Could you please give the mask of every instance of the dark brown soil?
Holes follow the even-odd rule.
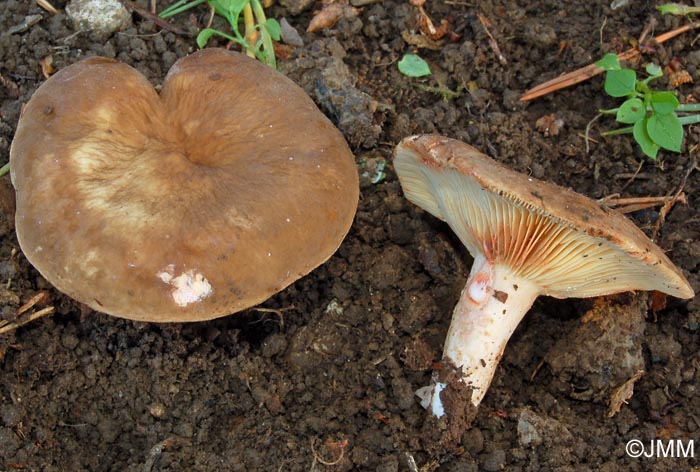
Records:
[[[686,20],[657,16],[651,2],[636,2],[614,11],[599,3],[570,1],[428,2],[425,8],[436,22],[447,17],[462,39],[434,50],[419,50],[435,72],[429,79],[410,79],[399,74],[395,62],[411,49],[401,34],[416,31],[416,9],[406,1],[386,0],[365,5],[358,16],[344,19],[322,33],[302,33],[306,44],[280,63],[280,70],[299,83],[341,129],[355,153],[362,177],[360,206],[353,227],[340,249],[327,263],[262,305],[280,314],[252,310],[207,323],[165,325],[134,323],[89,311],[51,288],[21,255],[13,229],[6,175],[0,217],[0,301],[2,318],[13,319],[18,307],[44,289],[57,313],[0,337],[0,470],[75,471],[207,471],[410,470],[485,471],[687,470],[700,466],[698,458],[630,458],[624,451],[629,439],[697,441],[700,437],[700,303],[668,298],[666,306],[653,315],[641,294],[609,297],[604,301],[539,299],[513,337],[473,425],[451,447],[437,447],[425,429],[427,416],[413,392],[428,383],[471,259],[445,225],[405,201],[390,161],[393,145],[409,134],[435,132],[464,140],[515,169],[598,198],[620,193],[624,197],[661,196],[677,192],[698,155],[698,129],[689,128],[682,154],[662,153],[657,163],[647,162],[629,137],[599,137],[612,121],[606,117],[593,124],[588,155],[583,133],[598,109],[616,105],[602,92],[602,77],[527,104],[517,101],[521,93],[538,83],[596,60],[606,52],[631,48],[652,16],[659,21],[652,35],[672,29]],[[22,104],[43,81],[39,60],[51,54],[58,69],[89,55],[113,56],[138,68],[157,86],[175,60],[195,50],[194,38],[163,31],[135,14],[133,27],[104,39],[75,31],[63,13],[52,17],[33,2],[1,0],[0,17],[0,163],[5,163]],[[684,184],[688,205],[676,205],[661,224],[658,243],[684,271],[696,290],[700,287],[700,172],[692,172]],[[684,100],[700,99],[700,56],[693,32],[651,50],[643,59],[665,65],[675,56],[695,80],[677,90]],[[635,384],[633,397],[610,419],[606,401],[641,365],[646,373]],[[267,12],[305,32],[313,10],[294,16],[279,5]],[[651,236],[659,217],[658,207],[630,215]],[[564,121],[557,136],[548,136],[535,123],[550,113]],[[207,9],[200,8],[174,19],[184,29],[207,20]],[[478,15],[485,16],[506,60],[499,62]],[[43,18],[21,33],[7,33],[31,14]],[[444,99],[424,86],[461,91],[456,98]],[[600,322],[600,312],[621,314],[618,322]],[[373,179],[381,163],[387,162],[385,179]]]

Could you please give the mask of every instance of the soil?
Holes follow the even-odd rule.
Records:
[[[287,19],[306,42],[280,61],[280,70],[299,83],[343,132],[356,156],[361,178],[361,197],[354,225],[338,252],[325,264],[261,305],[270,311],[251,310],[206,323],[164,325],[130,322],[91,311],[56,291],[23,259],[13,229],[12,193],[7,175],[0,180],[0,307],[3,319],[14,320],[18,307],[43,290],[49,296],[34,307],[55,306],[55,313],[0,337],[0,469],[50,471],[273,471],[344,470],[548,471],[689,470],[700,465],[698,458],[629,457],[624,446],[631,439],[697,441],[700,437],[700,302],[654,298],[653,311],[643,294],[625,294],[597,300],[539,298],[510,341],[490,389],[472,425],[446,443],[434,432],[414,392],[429,383],[434,363],[438,361],[451,313],[473,261],[446,225],[405,201],[391,163],[392,146],[409,134],[435,132],[464,140],[514,169],[569,187],[592,198],[664,196],[683,188],[688,200],[662,217],[657,206],[629,215],[651,237],[659,227],[657,242],[682,269],[696,290],[700,287],[700,172],[693,172],[699,142],[698,128],[689,127],[681,154],[662,152],[656,162],[647,161],[629,136],[601,137],[600,132],[615,125],[605,117],[592,124],[590,150],[586,152],[585,129],[599,109],[616,106],[602,91],[602,77],[526,104],[517,98],[530,87],[599,59],[606,52],[631,48],[652,18],[658,21],[651,34],[666,32],[687,20],[657,15],[651,2],[631,2],[614,11],[604,2],[548,1],[427,2],[425,8],[436,24],[447,18],[457,39],[420,52],[434,72],[429,78],[413,79],[401,75],[395,65],[404,53],[415,51],[406,33],[417,33],[417,9],[402,0],[373,1],[319,33],[305,33],[314,10],[299,4],[269,7],[268,16]],[[195,50],[194,37],[165,31],[134,13],[132,26],[107,38],[76,31],[63,12],[52,16],[32,2],[1,0],[0,13],[0,162],[6,162],[21,108],[44,79],[39,61],[50,54],[57,70],[88,55],[112,56],[139,69],[157,86],[175,60]],[[677,88],[683,101],[700,100],[700,59],[693,32],[659,46],[645,47],[645,59],[665,66],[675,57],[694,80]],[[172,20],[185,31],[196,31],[208,18],[207,8],[199,7]],[[644,371],[625,404],[616,392],[640,370]],[[21,32],[9,33],[29,15],[41,15],[41,19]],[[559,131],[536,123],[551,114],[562,122]],[[503,57],[498,56],[478,15],[482,15]],[[611,396],[620,412],[609,417]],[[428,88],[459,92],[457,96],[432,92]],[[213,26],[227,28],[219,18]]]

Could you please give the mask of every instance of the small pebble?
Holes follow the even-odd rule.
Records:
[[[79,31],[92,31],[98,34],[107,36],[117,31],[123,30],[131,24],[131,15],[125,7],[117,0],[72,0],[66,7],[66,12],[68,16],[72,21],[75,29]]]
[[[156,418],[161,418],[165,415],[166,411],[166,409],[164,405],[160,403],[152,403],[148,408],[151,415]]]
[[[298,32],[294,27],[290,25],[286,18],[282,18],[280,22],[281,30],[281,38],[284,43],[294,46],[300,47],[304,45],[304,41]]]

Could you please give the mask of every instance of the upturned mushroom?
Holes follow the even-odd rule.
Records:
[[[91,57],[63,69],[42,84],[24,108],[10,151],[11,176],[17,195],[16,227],[19,244],[28,259],[55,288],[98,311],[133,320],[168,322],[205,320],[223,316],[258,304],[327,260],[337,249],[352,223],[360,191],[354,158],[342,136],[300,87],[273,69],[242,55],[220,49],[206,49],[177,61],[166,76],[159,95],[144,76],[129,66],[107,58]]]
[[[443,351],[443,363],[451,366],[448,372],[436,370],[431,386],[421,389],[422,404],[438,418],[450,412],[441,398],[443,390],[453,388],[470,388],[472,407],[478,406],[486,393],[508,340],[538,295],[546,295],[558,298],[598,296],[633,290],[656,290],[684,299],[694,297],[693,290],[681,272],[643,232],[621,214],[598,206],[595,202],[570,190],[516,173],[462,142],[435,135],[406,137],[396,148],[393,162],[405,195],[410,201],[447,223],[475,259],[465,287],[455,308]],[[455,377],[459,385],[453,386],[446,379]]]

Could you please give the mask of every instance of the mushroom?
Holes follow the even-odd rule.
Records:
[[[452,366],[448,373],[437,371],[433,377],[433,385],[419,390],[423,405],[439,418],[449,410],[441,399],[441,392],[450,386],[448,379],[458,377],[456,389],[468,387],[474,412],[485,395],[508,340],[539,294],[557,298],[592,297],[632,290],[656,290],[684,299],[694,297],[693,290],[680,271],[644,233],[621,214],[598,206],[595,202],[570,190],[516,173],[462,142],[435,135],[421,135],[406,138],[396,148],[393,163],[407,199],[448,224],[474,258],[472,269],[454,311],[444,347],[442,365]]]
[[[16,227],[19,243],[28,260],[55,288],[98,311],[133,320],[166,322],[206,320],[230,314],[262,302],[327,260],[336,251],[352,223],[359,196],[358,176],[352,154],[342,136],[298,85],[270,68],[243,55],[219,49],[205,49],[175,62],[166,77],[159,95],[144,76],[129,66],[107,58],[93,57],[64,68],[41,85],[24,108],[10,151],[11,176],[17,198]]]

